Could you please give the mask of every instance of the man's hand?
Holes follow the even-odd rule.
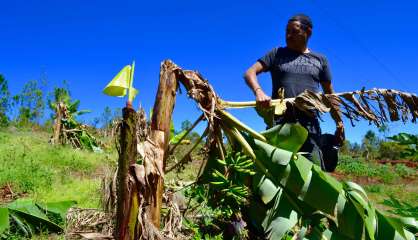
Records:
[[[271,98],[267,95],[264,92],[261,88],[256,88],[254,92],[255,93],[257,105],[262,106],[260,107],[266,108],[270,106],[270,104]]]
[[[335,144],[341,147],[342,146],[343,146],[345,138],[344,125],[341,123],[339,123],[336,128],[335,134],[336,142]]]
[[[266,95],[259,85],[257,78],[257,74],[258,74],[265,71],[266,70],[264,66],[259,62],[258,61],[252,65],[244,74],[244,78],[247,84],[254,93],[256,97],[256,99],[257,105],[263,108],[269,107],[271,99],[268,95]]]

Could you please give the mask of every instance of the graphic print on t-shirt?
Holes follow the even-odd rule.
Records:
[[[314,76],[320,75],[319,74],[319,72],[321,68],[321,64],[319,60],[314,58],[309,58],[308,56],[304,55],[300,55],[295,57],[296,56],[281,56],[279,57],[277,62],[277,66],[281,71],[289,73],[302,74],[310,74]]]

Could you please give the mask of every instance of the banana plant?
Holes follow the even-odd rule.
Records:
[[[71,100],[70,94],[66,88],[55,88],[54,91],[53,100],[49,99],[48,102],[49,106],[55,113],[54,133],[52,137],[51,142],[55,143],[68,144],[75,148],[82,148],[98,152],[102,151],[100,147],[98,142],[94,136],[88,132],[85,126],[79,123],[76,119],[80,115],[91,112],[90,110],[78,110],[80,104],[80,100]]]
[[[215,159],[223,161],[227,158],[222,136],[226,136],[234,151],[247,155],[254,162],[254,175],[250,186],[253,194],[247,212],[250,223],[268,239],[282,239],[290,236],[301,239],[415,239],[417,228],[416,219],[410,218],[392,217],[376,209],[369,200],[364,190],[357,184],[350,182],[340,182],[323,171],[316,165],[297,152],[307,138],[307,132],[302,126],[289,124],[278,126],[263,133],[258,133],[225,111],[226,108],[256,106],[256,102],[236,103],[224,101],[219,98],[208,81],[195,71],[183,70],[170,61],[165,61],[162,65],[173,70],[179,80],[186,88],[189,96],[197,102],[199,108],[201,108],[208,123],[207,149],[209,149],[209,155],[201,180],[204,181],[211,172],[215,180],[212,185],[223,185],[227,180],[223,179],[226,172],[215,172],[217,162],[223,164]],[[279,99],[272,102],[276,109],[272,113],[283,112],[286,106],[290,105],[308,113],[315,110],[321,113],[330,112],[336,123],[342,121],[339,111],[353,123],[353,120],[365,119],[377,125],[387,121],[408,120],[415,122],[418,116],[418,97],[413,94],[392,90],[380,89],[363,90],[336,94],[320,94],[307,91],[293,99]]]

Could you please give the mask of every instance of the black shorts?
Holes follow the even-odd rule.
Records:
[[[330,134],[322,134],[319,121],[316,113],[314,113],[312,117],[302,112],[298,111],[291,111],[290,114],[288,110],[284,115],[276,118],[274,124],[277,125],[287,123],[298,123],[302,125],[308,132],[308,136],[305,142],[299,151],[308,159],[319,166],[321,166],[322,170],[330,172],[334,171],[337,165],[338,159],[338,147],[335,146],[335,136]]]

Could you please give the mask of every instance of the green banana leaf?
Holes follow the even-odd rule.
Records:
[[[69,103],[68,104],[67,110],[72,114],[77,112],[80,104],[80,100],[74,100],[73,102]]]
[[[58,214],[63,220],[66,219],[66,215],[69,209],[76,204],[76,201],[61,201],[59,202],[52,202],[40,203],[36,203],[37,206],[45,211],[50,212],[56,214]]]
[[[27,237],[29,237],[38,232],[43,231],[54,232],[58,233],[63,231],[63,227],[60,225],[64,222],[66,213],[70,207],[71,207],[77,202],[73,201],[68,201],[48,203],[36,203],[31,200],[16,200],[16,201],[8,204],[1,208],[0,209],[0,234],[5,233],[10,227],[10,220],[13,220],[18,230]],[[48,217],[48,214],[57,214],[61,219],[54,218],[52,219]]]
[[[90,110],[84,109],[86,110],[81,110],[74,113],[75,116],[79,116],[85,114],[93,112]]]
[[[416,222],[402,218],[389,217],[375,210],[367,198],[365,191],[357,184],[348,182],[343,184],[321,170],[319,166],[315,165],[303,156],[274,146],[256,139],[248,140],[255,153],[258,170],[253,182],[253,189],[259,196],[261,201],[254,205],[259,215],[264,210],[262,217],[262,228],[268,239],[280,239],[296,224],[295,219],[308,217],[314,212],[311,210],[317,211],[331,222],[331,227],[325,231],[317,231],[316,237],[323,236],[332,239],[414,239],[414,233],[407,230],[416,229]],[[287,141],[295,144],[294,149],[298,149],[303,142],[296,139],[290,139],[294,136],[289,133]],[[278,144],[280,138],[274,136],[274,131],[269,132],[262,135]],[[287,126],[287,130],[294,128],[294,131],[303,133],[298,126]],[[276,127],[275,131],[280,132],[284,127]]]
[[[9,229],[10,226],[9,221],[9,210],[6,208],[0,208],[0,234],[4,232],[5,230]]]
[[[287,124],[278,125],[260,133],[267,138],[268,143],[278,148],[286,150],[295,153],[300,149],[306,140],[308,135],[308,131],[302,126],[298,123],[294,124],[285,123]]]
[[[170,141],[168,142],[171,144],[175,144],[179,143],[180,139],[182,139],[187,132],[187,130],[184,130],[182,131],[178,134],[174,135],[176,136],[171,137]]]
[[[264,234],[267,239],[282,239],[282,237],[298,223],[298,214],[293,207],[283,189],[279,187],[275,187],[271,181],[265,178],[261,178],[258,187],[259,191],[259,195],[262,201],[258,201],[257,199],[252,199],[251,203],[248,208],[249,219],[252,220]]]

